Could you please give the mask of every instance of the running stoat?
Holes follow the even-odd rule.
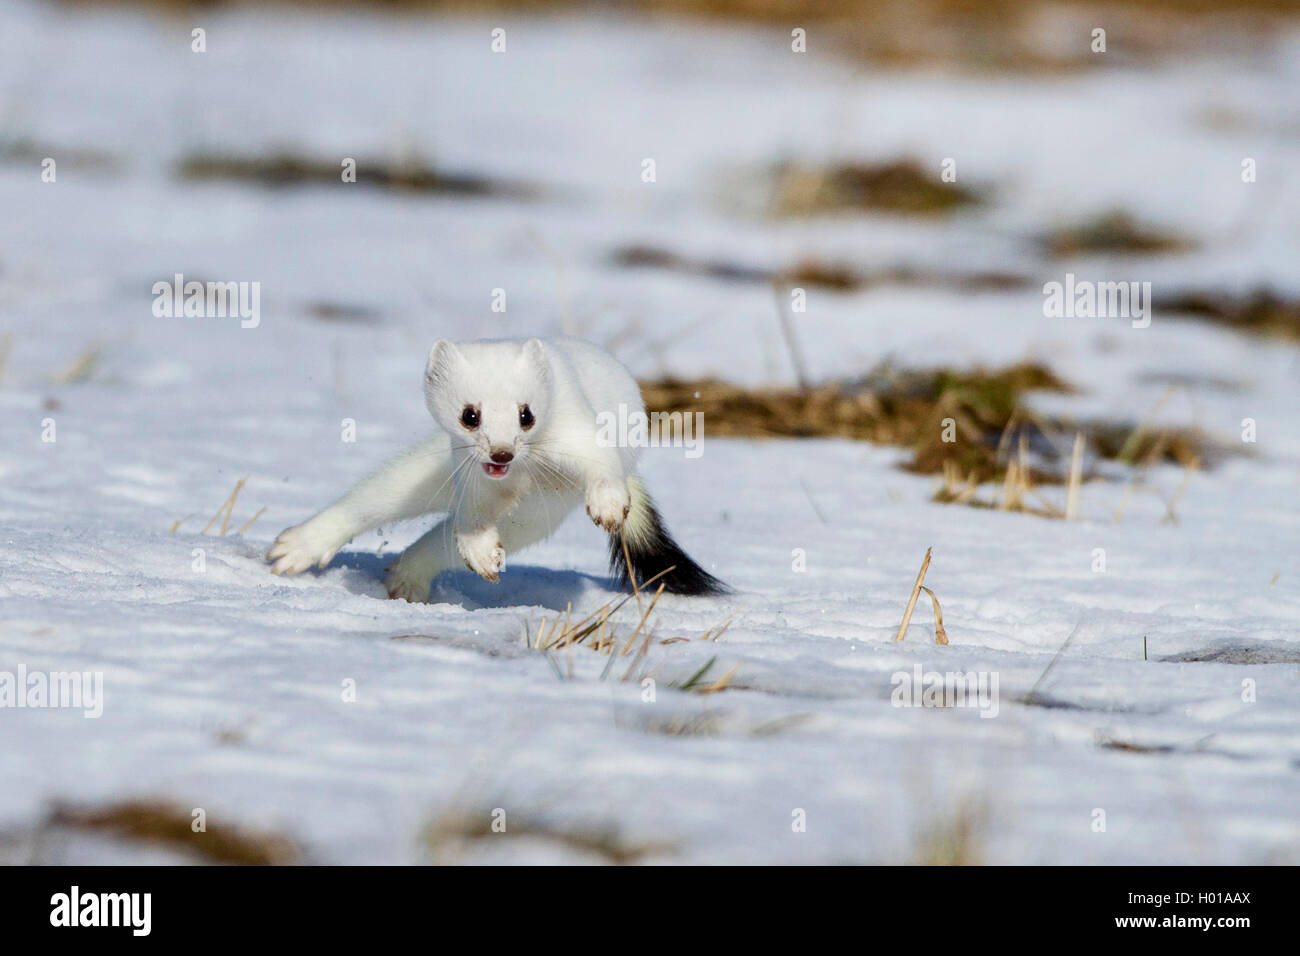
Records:
[[[594,523],[609,533],[610,570],[626,585],[631,573],[639,583],[672,567],[659,580],[670,593],[721,594],[727,587],[691,560],[669,535],[634,468],[640,448],[614,447],[598,438],[597,413],[619,409],[644,414],[638,383],[620,363],[594,345],[572,338],[462,342],[438,341],[430,351],[424,385],[426,404],[439,429],[432,438],[404,452],[305,523],[282,531],[266,556],[275,574],[295,574],[315,565],[326,566],[340,548],[358,534],[386,523],[436,512],[448,513],[387,568],[386,583],[390,597],[427,602],[433,576],[462,563],[488,581],[497,581],[507,554],[549,537],[574,507],[582,502]]]

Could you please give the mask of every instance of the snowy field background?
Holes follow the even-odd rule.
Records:
[[[1300,840],[1300,347],[1160,313],[1146,330],[1117,319],[1044,319],[1040,284],[1065,275],[1152,280],[1158,293],[1210,287],[1300,294],[1300,34],[1281,30],[1255,50],[1031,77],[870,68],[834,55],[813,30],[807,55],[791,54],[787,30],[504,15],[509,53],[490,53],[491,20],[268,12],[206,12],[198,19],[15,2],[0,5],[0,334],[10,338],[0,381],[0,671],[102,671],[105,712],[0,708],[0,861],[124,862],[184,859],[166,848],[45,827],[51,808],[154,799],[207,811],[209,823],[284,834],[309,862],[604,862],[611,841],[646,863],[909,863],[954,833],[978,863],[1297,863]],[[546,659],[522,635],[570,604],[584,615],[610,599],[602,535],[578,514],[551,540],[514,559],[497,587],[460,572],[437,581],[432,606],[387,601],[381,569],[426,527],[417,521],[358,538],[324,572],[275,579],[260,558],[278,531],[303,520],[430,426],[419,392],[425,352],[434,339],[575,332],[611,348],[639,377],[711,375],[749,385],[793,382],[769,287],[611,264],[631,244],[772,269],[811,257],[878,269],[1014,272],[1033,280],[1023,292],[884,285],[848,295],[813,289],[796,331],[817,380],[858,375],[877,365],[966,368],[1038,360],[1083,390],[1042,407],[1136,423],[1179,381],[1160,415],[1241,447],[1241,420],[1257,421],[1258,443],[1190,480],[1166,522],[1183,470],[1152,468],[1116,522],[1129,477],[1085,483],[1077,523],[930,502],[933,479],[898,470],[903,451],[844,441],[748,441],[706,437],[703,457],[652,449],[643,471],[679,541],[737,592],[720,599],[662,598],[650,621],[658,638],[644,666],[658,680],[655,702],[585,647]],[[747,212],[743,193],[754,172],[784,159],[889,161],[905,155],[931,169],[956,156],[961,181],[989,186],[991,203],[943,220],[875,216],[777,221]],[[417,156],[441,169],[533,186],[531,197],[453,197],[339,184],[284,189],[179,178],[184,156],[283,152],[327,159]],[[1046,260],[1036,235],[1117,206],[1197,240],[1195,252],[1149,259]],[[261,320],[154,318],[151,286],[174,275],[262,283]],[[998,674],[999,711],[892,706],[892,676],[915,668]],[[461,813],[483,821],[495,807],[537,832],[429,849],[422,830]],[[936,647],[924,596],[905,643],[892,639],[926,547],[951,644]],[[242,535],[200,531],[243,476],[233,526],[267,509]],[[706,684],[737,668],[724,692],[673,690],[715,656]],[[189,51],[193,26],[207,29],[207,53]],[[58,160],[56,183],[40,181],[42,157]],[[1258,161],[1258,183],[1240,181],[1245,156]],[[642,158],[656,159],[657,182],[640,182]],[[508,312],[490,311],[494,288],[507,289]],[[339,441],[343,418],[357,422],[357,442]],[[603,833],[589,844],[544,833]],[[732,615],[717,643],[696,639]]]

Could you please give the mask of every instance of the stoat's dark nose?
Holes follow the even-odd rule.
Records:
[[[512,461],[514,456],[513,453],[507,450],[493,450],[490,456],[492,462],[499,464],[506,464]]]

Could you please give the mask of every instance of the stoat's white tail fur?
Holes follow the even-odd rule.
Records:
[[[441,511],[447,515],[390,566],[386,581],[390,595],[413,601],[428,600],[431,579],[442,570],[463,565],[494,582],[504,568],[506,555],[548,537],[568,513],[581,503],[595,524],[610,533],[610,566],[626,584],[631,575],[638,585],[662,571],[666,591],[684,594],[720,594],[726,587],[687,556],[670,537],[635,470],[640,447],[616,446],[602,440],[599,414],[644,414],[639,388],[627,370],[601,349],[573,338],[544,341],[536,339],[434,344],[425,372],[425,402],[439,429],[429,440],[399,456],[306,523],[283,531],[267,554],[275,574],[293,574],[327,562],[355,535],[393,521]]]

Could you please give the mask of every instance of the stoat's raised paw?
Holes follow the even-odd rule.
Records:
[[[456,534],[457,549],[468,568],[486,580],[496,583],[499,579],[499,573],[505,568],[505,552],[494,528],[483,531]]]
[[[586,496],[586,511],[596,525],[611,533],[619,532],[630,510],[630,497],[626,482],[612,479],[601,479],[589,486]]]
[[[313,527],[312,521],[286,529],[279,535],[265,556],[265,560],[271,563],[271,572],[278,575],[291,575],[300,573],[315,565],[326,566],[337,552],[339,546],[324,528]]]

